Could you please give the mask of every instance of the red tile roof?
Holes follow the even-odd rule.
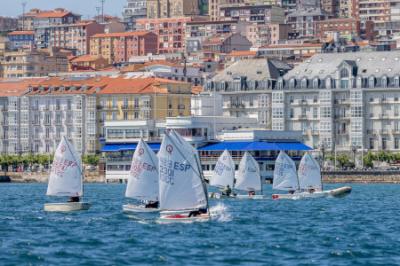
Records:
[[[66,11],[42,11],[35,16],[38,18],[61,18],[73,13]]]
[[[143,36],[150,33],[151,32],[145,31],[135,31],[133,32],[128,32],[110,33],[102,33],[93,35],[92,38],[108,38],[117,37],[115,38],[122,37],[139,36]]]
[[[34,31],[15,31],[8,33],[9,36],[22,35],[34,35]]]

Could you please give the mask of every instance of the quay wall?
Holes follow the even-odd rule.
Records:
[[[336,171],[334,172],[323,172],[323,182],[326,183],[389,183],[400,184],[400,171]]]

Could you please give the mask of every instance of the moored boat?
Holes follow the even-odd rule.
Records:
[[[64,136],[56,150],[53,161],[49,178],[49,181],[46,196],[69,197],[74,200],[72,202],[58,203],[48,203],[44,204],[44,210],[48,212],[69,212],[73,211],[88,210],[92,204],[85,202],[79,202],[79,198],[83,196],[83,174],[81,160],[74,147]]]

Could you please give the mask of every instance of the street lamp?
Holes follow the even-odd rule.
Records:
[[[353,157],[354,167],[356,166],[356,158],[357,146],[353,144],[351,148],[351,149],[353,153]]]
[[[324,141],[322,144],[321,142],[320,149],[320,150],[322,154],[321,168],[323,171],[325,159],[325,151],[326,151],[325,147],[326,149]]]

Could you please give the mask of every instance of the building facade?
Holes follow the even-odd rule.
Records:
[[[10,32],[7,36],[9,40],[9,49],[14,50],[22,48],[32,48],[35,42],[34,35],[35,37],[34,31],[12,31],[14,32]]]
[[[177,53],[184,52],[185,49],[186,23],[193,20],[188,17],[177,17],[175,18],[147,19],[137,19],[137,28],[141,30],[150,31],[158,35],[158,53],[162,54],[165,53]]]
[[[282,62],[265,59],[249,59],[236,62],[212,78],[207,84],[205,89],[206,91],[220,93],[223,99],[223,116],[256,118],[260,126],[267,129],[271,129],[271,91],[274,89],[279,78],[291,68]]]
[[[135,30],[136,28],[136,20],[142,18],[146,18],[147,14],[147,9],[146,4],[147,6],[147,1],[145,0],[127,0],[127,2],[123,10],[123,17],[124,23],[126,23],[128,29],[131,30]]]
[[[191,16],[195,16],[200,14],[200,4],[199,0],[147,0],[147,18],[151,19],[162,18],[169,18]]]
[[[136,31],[134,32],[111,33],[107,34],[97,34],[91,37],[90,44],[90,54],[93,56],[101,56],[107,60],[111,64],[128,62],[130,57],[137,56],[143,56],[152,53],[158,53],[158,39],[156,34],[148,31]]]
[[[327,149],[332,149],[349,151],[353,146],[357,149],[374,151],[383,150],[395,151],[400,149],[399,120],[400,113],[399,108],[400,87],[399,78],[400,70],[398,62],[400,56],[400,52],[357,52],[359,53],[327,54],[316,55],[293,69],[278,82],[277,91],[272,94],[272,116],[273,129],[297,129],[302,130],[308,144],[315,147],[323,146]]]
[[[51,73],[64,72],[68,71],[68,54],[63,52],[58,49],[53,48],[48,50],[24,49],[13,51],[5,52],[3,62],[2,60],[3,71],[4,78],[40,77],[46,76]]]

